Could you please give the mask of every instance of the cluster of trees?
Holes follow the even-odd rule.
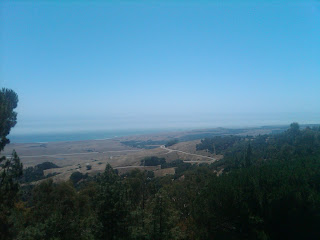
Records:
[[[51,176],[55,174],[50,174],[47,176],[45,176],[44,171],[45,170],[54,168],[58,168],[60,167],[51,162],[44,162],[42,163],[37,165],[33,167],[29,167],[23,170],[23,175],[21,179],[21,182],[24,183],[28,183],[41,180]]]
[[[144,166],[156,166],[161,165],[165,163],[166,163],[165,158],[161,158],[154,156],[150,156],[152,157],[146,157],[141,160],[141,164],[139,165]]]
[[[73,176],[70,182],[55,183],[50,179],[32,187],[20,186],[22,171],[18,156],[15,152],[11,158],[2,160],[0,180],[0,239],[78,239],[242,239],[320,239],[320,127],[300,129],[298,124],[293,123],[286,132],[280,134],[259,136],[237,141],[224,148],[225,158],[217,163],[196,165],[187,164],[180,160],[169,163],[163,162],[163,166],[176,166],[176,175],[157,178],[145,171],[135,170],[121,177],[108,165],[103,173],[94,177],[82,176]],[[161,162],[161,159],[152,159],[151,162],[156,161]]]
[[[165,143],[167,142],[163,140],[155,141],[151,140],[143,141],[129,140],[131,141],[126,141],[120,142],[123,144],[127,146],[133,147],[135,148],[152,149],[159,147],[161,145],[167,144]]]
[[[88,173],[84,174],[80,172],[76,171],[77,172],[73,172],[70,177],[70,181],[75,185],[76,185],[81,181],[88,178]]]
[[[197,144],[196,147],[197,150],[207,150],[212,153],[219,154],[224,154],[225,151],[240,141],[244,141],[246,139],[243,137],[238,136],[234,136],[230,135],[232,136],[218,136],[211,138],[206,138],[201,140],[201,143]]]
[[[261,135],[247,138],[243,141],[239,141],[224,152],[224,164],[227,164],[228,168],[240,168],[249,165],[245,162],[249,160],[250,165],[259,166],[271,160],[293,162],[309,156],[319,156],[320,150],[320,133],[319,135],[320,128],[319,126],[307,127],[301,130],[298,123],[292,123],[287,131],[279,134]]]
[[[169,141],[165,144],[165,147],[169,147],[174,145],[178,143],[180,141],[177,139],[173,139]]]

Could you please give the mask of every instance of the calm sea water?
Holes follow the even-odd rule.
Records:
[[[26,143],[47,142],[70,141],[93,140],[100,140],[113,138],[117,137],[137,135],[148,134],[169,131],[167,130],[119,130],[115,131],[97,131],[79,132],[57,133],[52,133],[30,134],[13,134],[9,135],[9,140],[10,138],[11,143]]]

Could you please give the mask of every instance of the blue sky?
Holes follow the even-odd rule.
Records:
[[[220,1],[97,1],[91,3],[72,1],[43,1],[39,3],[28,1],[1,1],[0,6],[0,82],[1,86],[14,89],[20,95],[18,124],[14,132],[19,133],[78,130],[133,128],[191,128],[225,126],[250,126],[262,124],[285,124],[294,121],[305,123],[320,123],[320,1],[232,1],[227,4]]]

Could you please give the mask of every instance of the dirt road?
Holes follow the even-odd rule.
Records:
[[[165,145],[163,145],[159,147],[168,151],[168,153],[175,152],[177,152],[185,154],[192,156],[200,157],[203,158],[210,159],[212,161],[216,161],[216,159],[215,158],[201,155],[195,154],[190,153],[178,150],[168,149],[170,148],[165,147]],[[206,162],[204,161],[185,161],[188,162]]]

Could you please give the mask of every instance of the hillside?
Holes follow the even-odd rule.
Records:
[[[22,188],[22,202],[15,207],[15,218],[19,218],[22,223],[15,222],[12,229],[19,239],[47,238],[51,236],[60,239],[178,239],[317,239],[320,235],[319,227],[320,221],[320,181],[319,177],[320,167],[320,127],[300,129],[298,124],[294,123],[287,131],[279,134],[251,136],[230,136],[209,138],[184,144],[179,143],[170,147],[175,150],[180,149],[186,151],[190,146],[192,154],[198,148],[207,153],[205,146],[209,146],[208,152],[213,151],[211,144],[225,157],[210,164],[192,164],[182,160],[167,161],[165,158],[155,157],[140,160],[136,165],[160,165],[162,169],[135,170],[121,173],[107,164],[102,174],[91,176],[81,173],[73,174],[71,182],[62,182],[55,184],[50,179],[30,188],[26,186]]]

